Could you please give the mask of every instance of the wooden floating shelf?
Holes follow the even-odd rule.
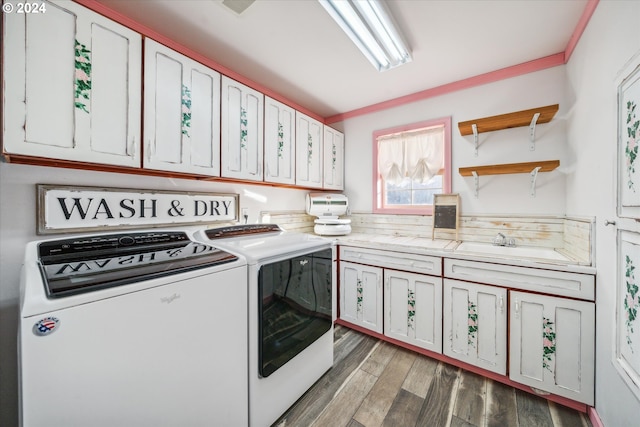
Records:
[[[478,133],[487,132],[517,127],[530,126],[535,114],[540,114],[536,121],[536,124],[547,123],[552,120],[559,108],[559,104],[547,106],[526,110],[467,121],[458,123],[459,131],[462,136],[474,134],[472,126],[475,124]]]
[[[559,160],[551,160],[549,161],[544,161],[520,163],[479,166],[473,167],[459,168],[460,175],[465,176],[473,176],[474,180],[475,196],[478,197],[479,189],[479,176],[484,175],[512,174],[521,173],[528,173],[531,177],[531,181],[530,192],[531,196],[535,196],[535,189],[537,177],[539,172],[547,172],[552,171],[561,165]]]
[[[468,167],[459,168],[460,175],[465,176],[473,176],[474,170],[478,176],[483,175],[513,174],[520,173],[530,173],[538,167],[540,167],[539,172],[550,172],[560,166],[560,160],[548,160],[550,161],[529,162],[521,163],[503,164]]]

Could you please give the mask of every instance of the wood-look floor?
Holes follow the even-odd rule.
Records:
[[[328,372],[273,425],[280,427],[373,427],[382,426],[405,427],[414,426],[443,427],[554,427],[591,427],[586,415],[536,396],[435,360],[341,326],[336,326],[334,344],[334,367]]]

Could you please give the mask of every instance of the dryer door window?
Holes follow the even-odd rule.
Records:
[[[332,252],[331,248],[265,265],[259,269],[259,374],[266,378],[313,343],[331,328],[332,316]]]

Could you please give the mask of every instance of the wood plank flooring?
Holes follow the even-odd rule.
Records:
[[[401,427],[418,426],[441,427],[591,427],[588,417],[584,414],[511,387],[418,354],[341,326],[336,326],[334,337],[334,366],[273,425],[279,427]]]

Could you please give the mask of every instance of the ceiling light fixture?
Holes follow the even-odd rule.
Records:
[[[411,55],[406,46],[400,33],[397,29],[389,12],[383,0],[317,0],[375,67],[379,71],[384,71],[406,63],[412,60]]]

